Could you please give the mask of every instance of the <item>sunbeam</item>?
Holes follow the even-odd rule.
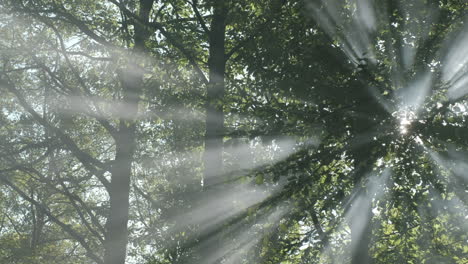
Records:
[[[432,89],[432,72],[426,72],[416,77],[404,88],[397,91],[397,95],[400,100],[400,104],[399,109],[408,109],[414,113],[415,117],[417,117],[421,111],[423,105]]]
[[[442,168],[451,172],[453,176],[460,178],[464,183],[468,185],[468,176],[466,173],[468,170],[468,164],[467,157],[462,154],[457,152],[453,150],[448,150],[448,157],[444,157],[435,151],[428,149],[429,155],[434,163]]]
[[[253,223],[235,223],[231,231],[234,235],[233,239],[226,243],[220,236],[214,236],[210,238],[210,240],[203,242],[199,245],[202,248],[209,248],[210,252],[202,261],[204,263],[208,263],[212,264],[219,263],[220,259],[224,263],[234,264],[240,262],[245,254],[247,253],[261,241],[261,233],[267,233],[277,227],[279,220],[287,214],[288,210],[284,205],[280,204],[273,210],[260,217]]]
[[[199,198],[195,197],[193,199],[198,201],[196,206],[191,210],[183,214],[174,216],[174,218],[169,222],[175,222],[181,228],[191,225],[196,225],[201,233],[207,232],[212,228],[216,227],[228,219],[229,219],[272,196],[275,193],[281,190],[281,186],[278,185],[273,188],[268,188],[260,186],[255,186],[248,184],[241,185],[237,184],[229,184],[231,185],[226,185],[221,188],[213,189],[202,194],[201,193]],[[172,232],[179,232],[182,230],[172,230]]]
[[[371,43],[371,36],[376,28],[376,19],[374,13],[373,5],[368,0],[357,0],[349,3],[357,8],[352,10],[347,10],[349,13],[345,15],[341,14],[342,10],[339,1],[332,1],[307,1],[307,5],[312,18],[316,19],[318,23],[332,39],[338,38],[342,44],[341,48],[347,56],[354,64],[359,65],[364,58],[371,62],[375,62],[375,57]],[[350,17],[352,21],[347,21]]]
[[[367,180],[362,189],[359,188],[353,193],[351,198],[344,206],[349,208],[345,213],[342,222],[334,233],[337,235],[344,232],[345,234],[350,232],[351,242],[346,248],[343,255],[333,255],[332,251],[332,247],[337,245],[330,244],[322,250],[322,254],[331,257],[333,263],[344,263],[359,250],[361,238],[365,235],[369,235],[367,230],[370,224],[372,215],[374,212],[372,206],[380,200],[385,193],[386,186],[389,185],[392,173],[390,168],[386,168],[379,174],[373,173],[363,178]]]

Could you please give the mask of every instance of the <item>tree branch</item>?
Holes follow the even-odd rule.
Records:
[[[63,38],[57,28],[43,19],[39,18],[42,22],[48,26],[53,30],[59,41],[61,49],[61,52],[64,56],[66,61],[78,82],[83,89],[86,94],[91,98],[91,93],[85,82],[71,62],[69,58],[66,53],[66,49]],[[96,118],[99,123],[108,131],[111,136],[115,139],[117,135],[117,131],[115,127],[114,127],[106,120],[102,118]],[[91,100],[98,114],[102,114],[98,106],[95,101],[96,100]]]
[[[255,38],[256,34],[252,33],[251,35],[240,41],[237,45],[232,48],[231,49],[225,56],[226,61],[229,60],[230,57],[237,52],[242,48],[249,42]],[[255,33],[257,33],[256,31]]]
[[[265,29],[265,27],[269,25],[276,16],[277,12],[281,12],[281,8],[286,2],[287,1],[283,1],[280,7],[274,8],[272,9],[277,9],[272,11],[275,11],[271,13],[267,16],[265,21],[258,26],[250,35],[245,37],[244,39],[239,41],[238,44],[233,47],[226,55],[226,62],[230,57],[237,52],[242,48],[249,42],[253,40],[257,34],[259,32]]]
[[[0,180],[10,187],[13,190],[18,193],[21,197],[37,207],[38,209],[43,210],[44,214],[48,216],[50,220],[59,226],[67,233],[77,241],[86,251],[88,256],[95,261],[100,264],[104,264],[100,257],[95,254],[88,243],[86,241],[84,237],[82,236],[69,225],[66,224],[61,221],[50,212],[47,207],[30,197],[25,193],[21,189],[15,185],[4,176],[0,174]]]
[[[199,76],[203,83],[208,84],[209,82],[207,78],[196,61],[196,60],[184,46],[178,42],[174,36],[170,32],[166,31],[164,27],[161,23],[157,22],[149,22],[144,21],[138,16],[129,10],[122,4],[114,0],[107,0],[114,4],[126,15],[137,23],[143,26],[151,28],[160,32],[168,41],[172,45],[178,49],[186,58]]]
[[[206,34],[208,35],[210,34],[210,30],[207,27],[205,22],[203,18],[199,12],[197,5],[198,5],[198,0],[192,0],[191,2],[189,1],[195,14],[198,21]]]
[[[12,93],[16,96],[20,104],[26,111],[30,113],[35,120],[45,128],[50,131],[54,132],[75,156],[84,166],[98,178],[108,191],[110,184],[108,180],[103,176],[101,171],[97,170],[94,166],[96,166],[104,170],[108,170],[108,166],[104,164],[79,148],[73,140],[66,134],[59,129],[49,123],[40,116],[29,104],[24,97],[14,85],[0,78],[0,86],[4,86]]]
[[[110,62],[115,60],[114,59],[109,57],[95,57],[84,52],[74,51],[66,51],[66,54],[71,55],[83,56],[91,60],[104,61]]]

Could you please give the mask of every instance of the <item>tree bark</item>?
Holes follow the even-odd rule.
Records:
[[[136,144],[136,121],[138,109],[138,105],[142,91],[143,79],[143,72],[141,68],[143,61],[143,57],[146,50],[145,43],[149,36],[147,31],[140,23],[135,23],[135,30],[134,39],[135,45],[128,66],[120,74],[123,96],[123,102],[126,106],[125,118],[121,117],[119,121],[119,129],[115,138],[116,148],[115,158],[111,171],[111,181],[109,191],[110,206],[109,215],[106,224],[104,264],[125,264],[126,252],[128,240],[128,236],[129,200],[131,176],[132,165]],[[154,0],[139,0],[139,16],[143,21],[148,22],[150,12],[152,8]]]
[[[225,48],[226,17],[227,13],[226,2],[223,0],[214,1],[213,12],[213,18],[211,22],[209,37],[210,46],[208,63],[209,69],[209,81],[207,91],[206,116],[205,144],[204,165],[204,186],[209,186],[219,182],[223,166],[223,144],[224,122],[223,102],[225,90],[225,69],[226,65]]]
[[[223,146],[224,124],[224,113],[223,108],[225,89],[225,76],[226,66],[225,43],[226,20],[227,10],[225,0],[211,1],[213,2],[213,16],[210,27],[209,36],[209,55],[208,59],[209,75],[209,80],[207,88],[206,117],[205,143],[204,164],[204,170],[203,187],[212,187],[222,181],[223,165]],[[212,253],[218,251],[217,240],[204,239],[207,234],[199,234],[197,249],[200,258],[198,263],[216,263],[219,261]],[[210,195],[206,191],[204,195]]]

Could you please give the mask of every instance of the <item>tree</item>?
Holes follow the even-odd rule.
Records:
[[[11,62],[6,57],[5,64],[4,75],[1,80],[2,87],[15,95],[19,103],[28,113],[37,124],[42,126],[45,133],[59,138],[66,150],[70,152],[90,174],[98,179],[109,196],[109,206],[104,228],[95,213],[84,203],[80,197],[70,193],[66,180],[60,180],[51,184],[55,189],[56,184],[60,184],[62,188],[61,192],[67,197],[74,206],[82,221],[89,230],[104,246],[104,254],[103,261],[83,235],[58,218],[41,202],[23,192],[5,177],[1,179],[24,199],[30,202],[49,217],[51,221],[60,226],[69,235],[78,241],[86,251],[90,258],[99,263],[124,263],[126,254],[130,183],[132,162],[135,148],[136,119],[138,111],[138,105],[142,92],[143,73],[141,64],[145,51],[145,42],[149,36],[142,26],[137,24],[134,29],[133,42],[133,48],[122,70],[116,74],[120,81],[121,91],[114,89],[109,92],[120,92],[120,104],[125,107],[125,116],[120,116],[115,126],[111,122],[100,116],[96,118],[102,127],[114,141],[115,157],[108,162],[103,162],[96,158],[85,150],[65,131],[58,127],[46,117],[48,105],[43,106],[44,114],[39,114],[34,103],[30,103],[10,77],[5,74],[11,68],[15,68],[19,62]],[[69,58],[65,41],[61,31],[56,25],[56,19],[63,19],[78,29],[83,34],[99,43],[111,43],[107,40],[95,34],[86,23],[67,11],[71,7],[52,2],[48,3],[33,3],[13,2],[8,5],[9,10],[18,15],[9,18],[25,18],[20,16],[31,13],[34,21],[39,21],[44,25],[44,29],[55,35],[58,42],[44,47],[55,49],[60,57],[67,64],[61,70],[69,71],[74,80],[60,80],[59,74],[35,55],[26,54],[26,59],[30,61],[29,55],[35,63],[31,68],[42,70],[52,83],[45,81],[43,85],[50,86],[69,96],[75,96],[72,100],[79,100],[78,96],[92,96],[97,87],[89,83],[82,75]],[[153,1],[138,1],[138,14],[144,21],[148,21]],[[82,110],[91,115],[100,114],[102,110],[94,98],[82,98],[92,102]],[[31,8],[39,4],[46,10],[35,11]],[[46,93],[43,100],[49,100],[51,95]],[[45,176],[41,175],[42,181],[49,181]],[[110,179],[105,177],[106,172],[110,173]],[[112,20],[102,26],[110,26]],[[19,37],[20,42],[24,43],[26,40]],[[85,54],[93,60],[93,56]],[[71,109],[72,112],[80,109]],[[90,216],[85,216],[85,211]]]
[[[9,199],[1,204],[0,229],[1,259],[21,263],[86,263],[285,263],[313,263],[466,262],[466,178],[463,171],[466,166],[466,61],[456,54],[463,54],[465,5],[457,1],[325,1],[174,1],[132,0],[16,1],[1,0],[0,86],[6,96],[2,97],[0,172],[2,195]]]

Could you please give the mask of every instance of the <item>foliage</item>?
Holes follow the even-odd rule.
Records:
[[[85,0],[0,0],[0,103],[0,263],[113,263],[224,263],[468,263],[467,153],[468,149],[466,86],[466,18],[468,6],[462,1],[290,0],[192,1],[114,0],[101,1]],[[209,177],[209,166],[220,169],[214,179]]]

